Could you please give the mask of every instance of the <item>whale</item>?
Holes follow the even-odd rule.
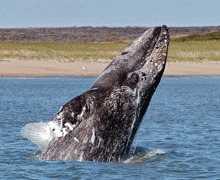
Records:
[[[132,143],[149,105],[152,97],[161,79],[165,68],[170,38],[168,28],[165,25],[151,28],[150,28],[142,34],[130,44],[112,60],[98,77],[88,90],[84,92],[80,95],[75,97],[61,107],[49,122],[41,122],[40,127],[37,124],[25,126],[22,131],[24,137],[32,141],[42,147],[39,157],[43,160],[65,160],[88,161],[111,162],[121,162],[128,157]]]

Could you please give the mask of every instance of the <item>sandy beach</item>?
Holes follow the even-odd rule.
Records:
[[[69,62],[47,61],[38,61],[32,60],[28,61],[18,60],[2,60],[0,63],[0,77],[44,77],[67,76],[96,76],[106,67],[108,63],[96,62]],[[168,62],[164,74],[166,76],[220,76],[220,62],[208,61],[198,63],[194,62]]]

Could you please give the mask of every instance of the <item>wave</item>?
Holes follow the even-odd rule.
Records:
[[[151,159],[155,157],[162,156],[166,155],[166,152],[160,149],[155,150],[151,151],[148,151],[143,148],[143,147],[136,147],[134,152],[125,160],[124,159],[123,163],[141,163]]]

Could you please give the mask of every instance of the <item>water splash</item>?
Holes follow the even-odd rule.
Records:
[[[62,136],[62,132],[59,125],[55,122],[40,122],[36,123],[30,123],[24,126],[21,130],[21,135],[25,138],[31,141],[35,144],[38,145],[40,151],[45,151],[47,148],[50,142],[55,139]]]
[[[38,146],[39,150],[42,152],[44,152],[48,147],[51,142],[56,140],[59,138],[64,137],[76,127],[75,124],[72,124],[68,122],[63,125],[62,126],[62,121],[51,121],[47,122],[44,122],[30,123],[24,126],[21,130],[21,135],[25,138],[31,141]]]
[[[141,149],[137,150],[139,151],[134,152],[134,154],[130,157],[122,162],[125,163],[141,163],[152,158],[157,156],[161,156],[166,155],[166,152],[160,149],[154,150],[155,151],[150,151],[146,152],[145,150]]]

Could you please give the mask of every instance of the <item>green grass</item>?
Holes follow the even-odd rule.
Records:
[[[220,61],[220,41],[189,41],[179,42],[171,41],[170,43],[168,60],[171,61],[193,61],[197,62],[202,61]]]
[[[58,43],[38,42],[0,42],[0,59],[8,59],[31,60],[46,60],[69,61],[99,61],[111,59],[119,53],[120,49],[122,49],[128,44],[121,42],[110,42],[88,43]]]
[[[172,38],[170,43],[169,60],[172,61],[197,61],[195,62],[204,61],[220,61],[220,32],[211,32],[213,33],[201,34],[195,34],[176,38]]]
[[[173,39],[174,42],[178,42],[193,41],[205,41],[216,40],[220,40],[220,31],[216,32],[214,32],[203,34],[191,34],[193,35],[184,36],[176,38]]]
[[[21,60],[35,60],[48,61],[46,60],[64,61],[68,62],[73,61],[98,61],[102,62],[109,61],[112,59],[130,43],[129,41],[125,42],[106,42],[84,43],[63,43],[35,42],[0,42],[0,60],[14,59]],[[172,38],[170,43],[168,61],[197,61],[195,62],[204,61],[220,61],[220,32],[215,32],[202,35],[191,35],[183,37]]]

